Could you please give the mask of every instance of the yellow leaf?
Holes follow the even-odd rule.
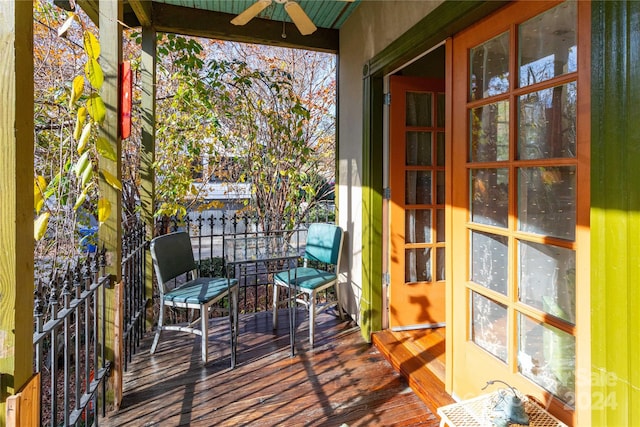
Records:
[[[86,123],[82,131],[82,133],[78,141],[77,148],[77,150],[78,154],[82,154],[85,149],[89,140],[90,135],[91,131],[91,123]]]
[[[69,102],[69,109],[73,108],[73,106],[78,100],[82,95],[84,88],[84,76],[76,76],[72,83],[71,92],[71,96]]]
[[[80,138],[82,129],[85,121],[86,120],[87,110],[85,107],[80,107],[78,110],[76,121],[76,125],[74,131],[73,137],[76,141]]]
[[[98,220],[100,224],[103,224],[109,218],[111,211],[111,206],[110,202],[106,199],[105,198],[101,198],[98,202]]]
[[[109,160],[116,161],[116,153],[109,141],[103,137],[98,137],[96,144],[97,150],[102,157]]]
[[[88,192],[91,188],[93,183],[89,183],[89,185],[85,187],[81,194],[77,197],[76,202],[74,205],[73,209],[74,211],[78,209],[86,199]]]
[[[73,170],[77,178],[78,177],[83,173],[83,172],[87,165],[88,165],[89,161],[90,152],[86,150],[78,160],[74,166]]]
[[[85,65],[85,74],[90,83],[92,87],[99,91],[102,86],[104,81],[104,75],[100,65],[95,58],[89,58]]]
[[[89,58],[96,59],[100,56],[100,46],[99,42],[95,36],[89,31],[85,31],[83,36],[84,48]]]
[[[39,175],[34,180],[34,207],[37,213],[39,214],[44,204],[44,198],[43,194],[47,186],[45,178]]]
[[[118,189],[118,190],[122,191],[122,185],[120,181],[117,178],[107,171],[101,168],[101,172],[106,182],[114,188]]]
[[[67,19],[63,24],[58,30],[58,36],[61,37],[65,36],[67,32],[72,24],[74,19],[76,18],[76,14],[71,12],[70,12]]]
[[[89,114],[93,119],[93,120],[99,124],[102,124],[106,115],[106,108],[101,98],[97,93],[92,93],[87,100],[87,109]]]
[[[36,241],[41,239],[44,235],[47,229],[48,221],[50,216],[50,212],[44,212],[35,220],[34,225],[34,238]]]
[[[82,174],[81,184],[84,188],[93,176],[93,167],[91,162],[89,162],[85,168]]]

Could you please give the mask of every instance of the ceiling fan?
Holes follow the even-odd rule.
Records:
[[[285,10],[302,35],[309,35],[316,31],[317,28],[302,8],[297,2],[290,0],[275,0],[276,3],[283,4]],[[244,25],[260,13],[267,7],[272,4],[272,0],[258,0],[230,21],[235,25]],[[347,1],[355,1],[353,0],[344,0]]]

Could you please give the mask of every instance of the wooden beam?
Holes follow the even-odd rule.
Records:
[[[140,176],[140,196],[141,218],[146,226],[147,240],[152,239],[154,235],[155,189],[155,171],[153,167],[156,149],[155,136],[156,86],[155,82],[156,74],[156,44],[157,39],[155,29],[151,27],[142,27],[141,77],[141,89],[142,93],[141,106],[142,128],[142,139],[139,170]],[[153,269],[150,251],[145,251],[145,295],[151,302],[153,293]],[[147,326],[150,331],[153,324],[153,315],[147,317]],[[153,308],[150,303],[149,308],[152,314]]]
[[[76,0],[76,4],[84,10],[84,11],[96,26],[99,26],[99,4],[98,0]]]
[[[215,39],[311,50],[333,53],[337,53],[339,48],[339,34],[338,30],[318,28],[313,34],[303,37],[292,23],[285,23],[286,33],[286,38],[282,38],[283,28],[282,22],[256,18],[243,26],[235,26],[230,22],[236,15],[217,12],[213,12],[161,3],[155,3],[153,7],[152,22],[158,32],[166,32]]]
[[[3,3],[0,19],[0,106],[0,156],[2,163],[0,170],[0,204],[2,211],[0,220],[0,425],[5,425],[6,398],[13,394],[25,384],[32,375],[33,351],[33,288],[34,284],[33,239],[33,221],[34,217],[33,196],[34,147],[33,134],[34,130],[33,117],[33,18],[32,2],[17,1]]]
[[[103,1],[100,5],[100,27],[99,37],[101,48],[101,54],[99,59],[104,75],[104,81],[101,91],[101,96],[106,108],[106,116],[100,130],[101,136],[105,137],[115,153],[116,162],[103,158],[100,162],[100,168],[121,180],[122,176],[121,157],[122,150],[119,132],[120,107],[119,103],[120,95],[120,88],[119,69],[122,58],[122,1]],[[111,212],[109,217],[99,228],[99,245],[105,247],[107,251],[107,262],[106,271],[112,278],[112,283],[121,282],[122,270],[122,200],[121,192],[110,185],[101,174],[99,186],[101,196],[107,199],[111,205]],[[115,327],[116,305],[114,288],[110,287],[106,292],[104,303],[106,308],[105,321],[107,326],[106,330],[105,341],[107,348],[103,357],[114,362]],[[108,393],[107,400],[112,404],[115,393]],[[109,389],[114,390],[113,381],[116,375],[111,375]],[[122,370],[122,366],[116,363],[113,369],[117,371]]]
[[[136,16],[140,25],[144,27],[152,25],[152,2],[149,0],[129,0],[129,4]]]

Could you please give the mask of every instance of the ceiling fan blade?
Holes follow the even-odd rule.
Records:
[[[256,16],[272,3],[272,0],[258,0],[233,19],[231,21],[232,24],[237,25],[244,25]]]
[[[299,4],[293,1],[287,1],[284,6],[287,13],[302,35],[307,35],[311,34],[316,31],[317,28]]]

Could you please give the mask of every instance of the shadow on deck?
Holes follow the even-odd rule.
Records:
[[[363,340],[358,327],[351,321],[342,321],[331,311],[318,315],[316,331],[316,348],[310,349],[308,342],[308,325],[303,311],[298,311],[299,323],[296,336],[296,357],[290,357],[287,312],[280,312],[279,330],[272,331],[270,313],[266,312],[241,316],[236,370],[229,369],[228,322],[216,319],[211,321],[209,363],[204,367],[200,359],[198,338],[191,335],[172,332],[165,332],[155,355],[147,353],[154,335],[148,334],[124,377],[124,395],[121,407],[100,422],[107,426],[177,426],[181,425],[204,426],[235,426],[242,425],[265,426],[384,426],[438,426],[439,420],[411,390],[403,377],[393,369],[378,350]]]

